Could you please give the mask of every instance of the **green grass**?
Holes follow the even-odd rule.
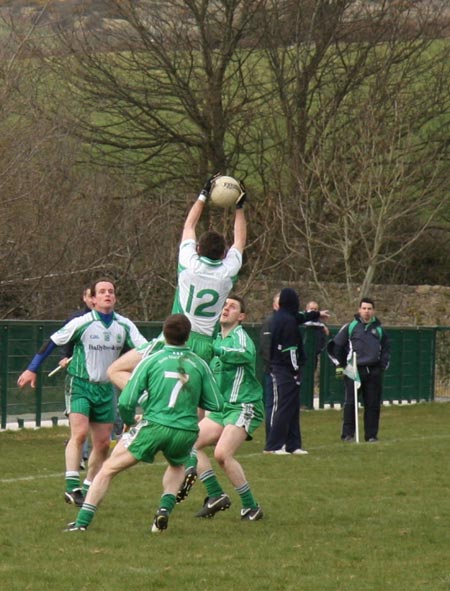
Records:
[[[305,446],[311,453],[305,457],[263,456],[261,429],[254,441],[243,446],[240,457],[255,494],[265,511],[265,519],[252,524],[239,521],[239,500],[222,475],[221,480],[234,501],[231,509],[210,520],[196,520],[192,514],[203,504],[203,484],[197,483],[187,501],[177,507],[171,518],[168,531],[160,535],[149,533],[149,526],[161,492],[162,458],[152,466],[140,465],[118,476],[87,533],[62,533],[65,524],[75,518],[76,510],[63,502],[63,440],[68,436],[65,428],[0,433],[1,470],[0,479],[0,580],[7,591],[75,590],[90,591],[148,590],[221,591],[229,590],[270,591],[437,591],[450,589],[448,550],[450,543],[450,514],[448,460],[450,444],[450,404],[429,404],[383,408],[379,444],[345,444],[339,441],[340,411],[306,411],[301,419]]]

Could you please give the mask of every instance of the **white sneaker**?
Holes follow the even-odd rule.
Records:
[[[283,448],[280,449],[272,451],[264,450],[263,452],[264,454],[281,455],[291,455],[290,452],[288,452]]]
[[[299,448],[290,453],[292,453],[292,455],[308,455],[309,452],[303,449]]]

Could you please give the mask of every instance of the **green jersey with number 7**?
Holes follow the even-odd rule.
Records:
[[[211,371],[206,362],[193,352],[189,347],[165,345],[163,349],[154,353],[139,363],[119,398],[119,412],[126,425],[133,425],[136,406],[140,405],[143,411],[143,420],[162,425],[190,431],[198,432],[198,422],[197,407],[212,411],[222,410],[223,398]]]

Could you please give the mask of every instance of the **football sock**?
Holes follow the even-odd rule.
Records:
[[[76,523],[76,527],[83,526],[87,527],[90,524],[94,517],[97,507],[96,505],[89,504],[85,502],[82,506],[77,516]]]
[[[199,477],[205,486],[209,497],[217,497],[224,493],[224,492],[218,481],[213,469],[205,471]]]
[[[257,504],[255,500],[251,490],[247,481],[245,484],[239,487],[235,487],[236,492],[238,493],[241,499],[242,504],[243,508],[256,508]]]
[[[166,493],[161,496],[161,497],[159,505],[159,508],[163,508],[167,509],[167,510],[170,514],[171,512],[175,506],[176,502],[176,496],[172,494]]]
[[[65,480],[66,492],[71,492],[75,489],[80,487],[80,476],[78,471],[66,471],[65,476]]]
[[[83,481],[82,492],[83,496],[86,497],[88,491],[91,484],[91,481],[86,479]]]
[[[190,454],[189,460],[187,462],[185,466],[186,469],[193,467],[197,468],[197,450],[194,448],[193,448]]]

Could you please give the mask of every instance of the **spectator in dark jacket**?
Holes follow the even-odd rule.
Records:
[[[272,312],[266,317],[261,326],[260,335],[260,346],[259,351],[264,363],[263,387],[264,393],[265,419],[265,428],[266,444],[267,442],[272,418],[274,397],[273,399],[273,384],[271,372],[270,356],[271,342],[271,327],[274,316],[279,307],[279,302],[280,292],[277,292],[274,296],[272,302]]]
[[[317,320],[307,320],[303,325],[313,332],[314,340],[314,369],[317,369],[319,359],[322,352],[326,347],[327,342],[329,335],[329,328],[319,319]],[[311,301],[307,303],[305,310],[306,313],[315,311],[319,311],[319,304],[315,301]]]
[[[299,297],[295,290],[285,287],[280,293],[279,302],[279,310],[274,314],[271,326],[270,366],[272,374],[274,393],[274,400],[271,425],[268,440],[264,451],[271,454],[284,455],[288,454],[303,455],[309,453],[302,448],[302,443],[300,427],[300,399],[301,369],[305,359],[302,340],[298,325],[302,321],[299,315]],[[313,314],[320,316],[319,312]]]
[[[384,371],[388,368],[390,359],[390,341],[380,322],[375,315],[375,304],[373,300],[365,297],[361,299],[358,312],[353,321],[344,325],[327,347],[330,358],[337,367],[336,372],[337,377],[344,374],[344,369],[353,352],[356,354],[358,372],[361,383],[360,390],[364,405],[364,428],[365,440],[372,443],[378,441],[378,435]],[[341,439],[345,441],[353,441],[356,429],[354,383],[353,379],[345,375],[345,398]]]

